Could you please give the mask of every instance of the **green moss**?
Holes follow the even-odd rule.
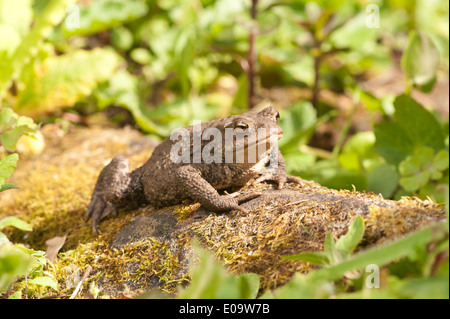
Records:
[[[110,249],[108,244],[103,237],[93,242],[79,245],[76,249],[60,254],[55,265],[54,273],[60,284],[60,294],[66,294],[73,291],[73,285],[66,281],[71,272],[78,270],[83,271],[89,264],[92,268],[92,273],[83,284],[84,288],[93,285],[102,288],[99,297],[121,297],[114,294],[118,291],[130,292],[134,296],[144,292],[150,288],[159,288],[165,292],[171,293],[175,292],[176,286],[187,281],[187,275],[179,271],[181,268],[178,262],[178,255],[179,251],[170,249],[166,243],[152,239],[138,242],[120,249]]]

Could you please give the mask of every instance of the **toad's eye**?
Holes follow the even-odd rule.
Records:
[[[234,128],[236,132],[246,132],[249,126],[248,125],[248,124],[242,121],[238,121],[234,123]]]
[[[276,121],[278,122],[280,118],[280,116],[279,112],[277,112],[276,117]]]

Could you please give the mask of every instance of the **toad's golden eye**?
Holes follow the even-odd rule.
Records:
[[[278,122],[280,118],[280,116],[279,112],[277,112],[276,117],[276,121]]]
[[[238,121],[234,123],[234,130],[237,132],[246,132],[249,126],[248,125],[248,124],[242,121]]]

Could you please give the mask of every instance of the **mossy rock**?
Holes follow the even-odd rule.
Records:
[[[237,274],[251,272],[260,275],[262,291],[283,285],[297,272],[307,273],[313,265],[302,261],[282,260],[280,256],[322,249],[325,236],[330,231],[336,239],[346,233],[353,218],[358,215],[363,217],[366,227],[364,238],[358,249],[364,249],[390,241],[433,222],[445,219],[444,206],[413,198],[396,201],[386,200],[374,194],[332,190],[306,180],[303,188],[289,183],[281,190],[276,190],[273,185],[265,183],[241,189],[242,193],[263,192],[261,196],[242,205],[250,212],[210,213],[195,203],[187,201],[179,205],[159,210],[144,207],[131,212],[122,212],[116,217],[108,218],[99,225],[100,236],[93,236],[90,225],[82,220],[99,172],[113,157],[122,154],[129,157],[132,168],[144,164],[156,144],[132,129],[73,128],[65,134],[55,126],[45,126],[43,130],[47,146],[42,155],[20,159],[13,182],[22,188],[0,193],[0,217],[16,215],[33,225],[31,234],[11,229],[7,234],[12,241],[24,243],[35,249],[46,249],[45,242],[52,237],[68,235],[54,265],[49,269],[59,281],[59,292],[48,291],[49,295],[70,295],[74,289],[72,278],[90,266],[93,270],[83,285],[84,289],[77,297],[90,297],[95,289],[100,289],[99,297],[135,296],[151,288],[158,288],[167,293],[176,293],[178,285],[187,285],[189,281],[189,266],[196,258],[191,246],[192,239],[196,238],[224,264],[230,272]]]

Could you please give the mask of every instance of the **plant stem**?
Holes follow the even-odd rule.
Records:
[[[353,97],[353,103],[352,108],[348,117],[345,123],[338,140],[332,152],[334,159],[335,157],[336,159],[340,152],[351,125],[354,114],[358,103],[359,103],[361,90],[359,88],[354,92]]]
[[[257,26],[256,18],[257,10],[257,6],[258,0],[252,0],[252,5],[250,9],[250,14],[252,21],[249,34],[249,40],[248,63],[248,68],[247,72],[248,82],[248,104],[250,110],[255,106],[255,73],[256,53],[255,42],[256,38]]]
[[[319,56],[314,56],[314,82],[313,87],[311,101],[312,105],[316,110],[317,108],[318,99],[319,91],[319,86],[320,74],[319,69],[320,71],[321,57]]]

